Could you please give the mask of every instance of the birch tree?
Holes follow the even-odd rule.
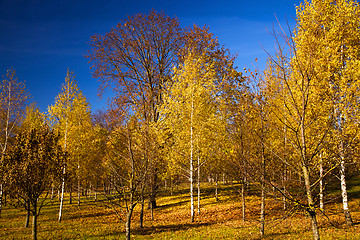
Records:
[[[30,97],[26,90],[24,82],[19,81],[14,69],[8,69],[3,77],[2,82],[0,86],[0,148],[1,152],[0,159],[1,159],[8,149],[11,140],[17,132],[24,113],[27,101]],[[4,190],[4,184],[0,177],[0,215],[1,217],[2,202]]]
[[[195,163],[200,152],[206,152],[205,150],[196,148],[201,146],[202,135],[206,133],[210,135],[209,132],[216,117],[217,110],[216,105],[215,91],[216,74],[213,63],[206,62],[204,55],[200,55],[192,52],[190,52],[184,63],[175,68],[175,72],[172,84],[165,87],[167,91],[164,95],[164,102],[161,108],[161,118],[163,121],[160,126],[164,129],[168,129],[173,137],[173,143],[170,147],[170,161],[184,171],[190,182],[190,199],[191,203],[190,216],[190,221],[194,222],[195,209],[194,206],[194,191]]]
[[[359,35],[360,23],[360,10],[357,1],[344,1],[346,0],[334,1],[327,0],[325,1],[306,1],[297,8],[298,22],[298,26],[295,41],[299,49],[301,56],[301,61],[311,61],[306,56],[310,54],[314,69],[314,73],[318,79],[324,83],[322,86],[327,89],[332,99],[332,110],[329,114],[333,120],[333,142],[337,147],[336,153],[340,167],[341,190],[341,194],[343,202],[343,209],[347,225],[353,225],[349,208],[346,181],[346,165],[353,157],[352,151],[355,141],[358,137],[357,129],[359,125],[359,113],[358,109],[359,97],[358,93],[360,89],[359,74],[360,60],[359,56],[360,50]]]
[[[66,160],[63,167],[63,171],[68,177],[70,172],[80,179],[80,167],[82,163],[80,161],[85,157],[87,136],[86,134],[87,129],[91,128],[91,120],[90,109],[85,97],[79,89],[75,81],[74,76],[69,70],[65,78],[65,82],[62,86],[62,90],[56,98],[54,105],[50,106],[48,111],[55,129],[61,134],[61,142],[63,146],[64,153],[66,153]],[[65,179],[63,179],[61,187],[61,194],[59,214],[59,223],[62,218],[62,212],[64,197],[65,183]]]

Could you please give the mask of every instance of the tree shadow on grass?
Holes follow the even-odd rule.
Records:
[[[142,236],[154,234],[165,232],[174,232],[183,230],[187,230],[197,228],[213,225],[215,223],[209,222],[205,223],[192,223],[177,224],[165,225],[153,226],[141,228],[135,228],[132,230],[132,234]]]
[[[85,218],[91,218],[95,217],[108,216],[113,215],[113,212],[112,212],[98,211],[100,212],[97,212],[93,213],[95,212],[84,213],[73,215],[67,216],[66,220],[71,220]]]
[[[173,203],[166,204],[160,205],[157,206],[156,209],[166,209],[180,206],[185,204],[191,201],[189,200],[182,200],[184,201],[180,201]]]

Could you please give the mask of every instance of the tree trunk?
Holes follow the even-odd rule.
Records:
[[[216,201],[220,200],[218,198],[218,176],[216,173],[215,182],[215,197]]]
[[[173,178],[171,178],[171,196],[173,196],[174,185]]]
[[[96,181],[94,192],[94,200],[96,203],[97,199],[97,183]]]
[[[310,182],[310,178],[307,167],[303,165],[302,170],[303,168],[303,173],[306,191],[308,203],[308,206],[307,211],[310,217],[311,221],[312,230],[313,234],[313,238],[314,240],[318,240],[321,238],[320,237],[317,224],[315,208],[314,206],[313,199],[312,195]]]
[[[130,204],[129,211],[128,209],[127,216],[125,225],[126,235],[126,239],[129,240],[130,240],[131,226],[131,219],[133,211],[134,208],[136,204]]]
[[[81,186],[80,182],[80,178],[78,175],[78,206],[80,206],[81,201],[80,200]],[[79,165],[78,168],[79,170]]]
[[[262,163],[261,184],[261,203],[260,222],[260,235],[263,237],[265,234],[265,172],[266,168],[265,164],[265,153],[264,144],[262,144]]]
[[[141,206],[139,220],[139,227],[142,228],[143,228],[143,222],[144,214],[144,210],[145,200],[143,194],[141,197]]]
[[[151,220],[154,220],[154,215],[153,217],[154,209],[155,207],[156,209],[156,199],[155,194],[150,193],[148,207],[148,209],[152,210],[151,211]]]
[[[25,228],[28,228],[29,227],[30,215],[31,214],[30,209],[30,202],[29,202],[24,203],[28,206],[26,208],[27,212],[27,213],[25,221]]]
[[[285,214],[287,206],[286,199],[285,195],[286,193],[286,186],[287,176],[287,172],[286,165],[284,165],[283,178],[283,209]]]
[[[52,185],[51,194],[51,200],[53,200],[54,196],[54,185]]]
[[[62,218],[62,213],[64,198],[65,181],[65,180],[63,177],[62,182],[62,184],[60,198],[60,202],[59,215],[58,222],[61,222]],[[65,174],[65,166],[63,169],[63,174]]]
[[[37,221],[38,215],[36,214],[33,215],[33,220],[32,225],[33,223],[32,228],[32,236],[33,240],[37,240]]]
[[[265,232],[264,233],[265,229],[265,190],[264,181],[262,181],[261,186],[261,204],[260,221],[260,233],[262,237],[264,236]]]
[[[72,183],[70,180],[69,187],[69,204],[72,204]]]
[[[190,178],[189,176],[190,184],[190,189],[191,211],[191,222],[194,222],[194,188],[193,184],[194,186],[193,179],[194,181],[193,172],[193,165],[191,159],[192,161],[192,155],[191,153],[190,168]]]
[[[200,188],[200,156],[198,156],[198,164],[197,179],[197,189],[198,197],[197,195],[198,200],[197,198],[198,208],[198,214],[199,216],[201,212],[200,205],[200,199],[201,195]]]
[[[144,227],[144,208],[145,202],[144,197],[141,201],[140,215],[139,222],[139,227],[142,228]]]
[[[191,112],[190,135],[190,154],[189,171],[190,189],[191,207],[191,221],[193,224],[194,220],[194,196],[193,183],[194,179],[193,174],[193,155],[194,147],[193,128],[193,116],[194,108],[193,97],[191,100]]]
[[[241,192],[242,206],[242,219],[244,223],[245,221],[245,206],[246,208],[245,201],[245,179],[243,179],[242,182]]]
[[[1,216],[2,205],[3,195],[3,185],[1,182],[0,187],[0,218]]]
[[[352,226],[353,224],[348,204],[348,199],[346,182],[345,173],[345,162],[343,156],[342,156],[340,168],[340,172],[341,188],[342,197],[343,209],[346,222],[346,223],[348,226]]]
[[[324,209],[324,204],[323,187],[323,165],[322,156],[321,152],[319,156],[320,160],[319,173],[320,177],[319,186],[319,206],[321,211],[325,210]]]

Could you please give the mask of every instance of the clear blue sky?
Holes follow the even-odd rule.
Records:
[[[25,80],[27,88],[42,111],[46,111],[48,106],[54,103],[55,98],[59,93],[68,68],[75,73],[78,84],[90,103],[93,110],[106,107],[106,99],[100,101],[97,96],[98,81],[91,76],[90,66],[84,56],[89,48],[89,38],[95,34],[103,34],[110,31],[120,20],[137,13],[147,13],[151,10],[162,11],[167,15],[178,18],[182,26],[189,26],[195,24],[201,26],[207,25],[212,33],[218,37],[220,43],[229,48],[231,53],[238,55],[237,65],[240,70],[246,67],[252,68],[256,57],[261,68],[267,56],[263,48],[271,52],[274,48],[274,40],[270,34],[274,24],[277,26],[275,14],[282,23],[286,25],[286,19],[294,27],[295,7],[300,4],[300,0],[255,1],[233,0],[210,0],[206,1],[188,0],[177,1],[165,0],[59,0],[0,0],[0,75],[4,75],[6,69],[11,67],[15,69],[20,80]]]

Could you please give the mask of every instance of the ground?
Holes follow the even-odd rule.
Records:
[[[218,202],[214,196],[214,185],[204,183],[201,204],[201,214],[197,215],[195,223],[190,223],[190,199],[186,185],[182,185],[171,195],[167,191],[161,194],[158,199],[159,207],[154,210],[154,220],[151,220],[150,211],[146,210],[145,215],[144,228],[139,228],[138,219],[139,206],[137,206],[132,222],[132,239],[260,239],[259,222],[260,200],[255,191],[251,191],[246,197],[246,216],[245,223],[242,219],[242,207],[238,184],[230,184],[220,185]],[[38,239],[125,239],[124,225],[111,208],[105,206],[104,199],[100,195],[98,201],[94,201],[94,196],[87,197],[82,196],[82,204],[79,208],[74,200],[72,205],[66,202],[63,212],[63,219],[61,223],[57,222],[59,202],[55,199],[44,208],[39,218]],[[293,208],[289,208],[285,213],[282,207],[281,198],[268,198],[266,205],[267,216],[266,214],[265,239],[312,239],[312,235],[309,220],[304,213]],[[334,198],[325,205],[325,214],[319,213],[318,217],[321,239],[360,239],[360,199],[357,193],[358,188],[355,184],[350,190],[350,207],[355,226],[347,228],[342,212],[340,198]],[[0,239],[31,239],[31,228],[24,228],[25,216],[25,211],[7,205],[3,210],[0,220]]]

